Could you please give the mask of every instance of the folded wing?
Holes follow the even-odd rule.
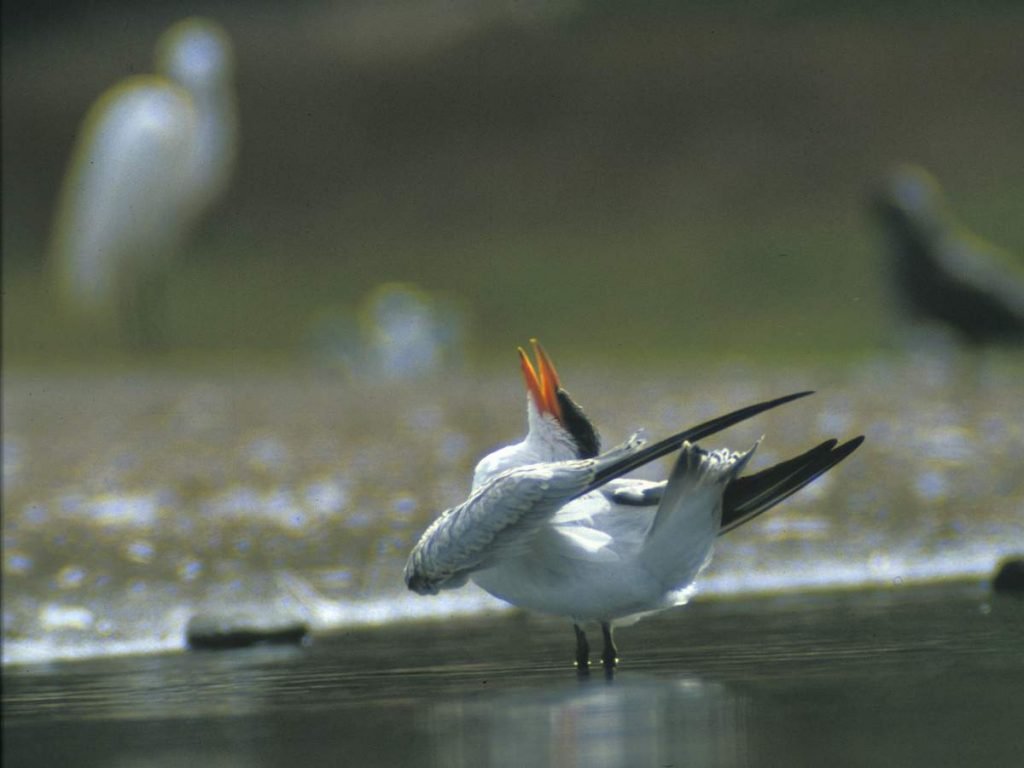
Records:
[[[529,465],[508,470],[477,489],[465,502],[444,512],[427,530],[414,547],[405,566],[404,575],[407,587],[421,594],[435,594],[441,589],[461,586],[473,571],[486,567],[498,557],[528,546],[534,535],[566,503],[602,486],[611,481],[692,441],[717,432],[769,409],[809,394],[801,392],[741,409],[696,426],[647,447],[639,436],[593,459]]]
[[[535,533],[563,506],[591,483],[596,472],[640,449],[644,441],[635,435],[630,441],[594,459],[534,464],[507,470],[480,487],[465,502],[444,512],[425,532],[413,549],[405,567],[404,575],[407,587],[421,594],[435,594],[441,589],[461,586],[471,572],[486,566],[496,558],[528,547]]]

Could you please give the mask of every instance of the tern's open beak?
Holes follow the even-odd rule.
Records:
[[[562,423],[564,418],[557,394],[560,385],[557,373],[550,359],[536,339],[530,339],[537,359],[537,365],[535,369],[524,349],[519,346],[518,351],[520,357],[522,370],[528,392],[540,413],[549,413]]]

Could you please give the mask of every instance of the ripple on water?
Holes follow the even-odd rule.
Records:
[[[290,460],[291,452],[283,441],[275,437],[261,437],[252,440],[245,448],[244,453],[251,465],[261,470],[278,470]]]
[[[220,522],[231,520],[275,525],[279,528],[300,531],[322,522],[330,516],[332,512],[304,504],[293,490],[283,487],[260,490],[246,486],[236,486],[218,494],[202,505],[207,521]]]
[[[130,561],[137,564],[144,565],[148,564],[152,561],[156,551],[154,545],[150,541],[142,539],[129,541],[125,546],[123,552],[125,557]]]
[[[346,486],[342,481],[335,479],[326,479],[307,483],[300,492],[305,506],[315,515],[325,517],[341,514],[347,506],[349,499],[349,493]]]
[[[179,579],[185,582],[193,582],[200,578],[203,572],[203,566],[201,561],[197,559],[189,557],[180,561],[176,567],[176,573]]]
[[[3,435],[2,466],[2,480],[5,487],[13,486],[18,481],[23,465],[23,454],[22,441],[14,435],[6,432]]]
[[[923,470],[917,474],[914,480],[913,489],[918,499],[926,503],[936,503],[949,497],[950,485],[945,471],[937,468]]]
[[[149,528],[155,526],[159,519],[161,509],[159,493],[153,492],[140,492],[138,493],[107,493],[91,497],[83,497],[70,494],[62,500],[61,509],[62,515],[78,518],[104,527],[119,528]]]
[[[39,624],[44,631],[51,632],[70,630],[77,630],[84,631],[92,628],[95,620],[94,613],[82,605],[73,605],[49,603],[41,607],[39,613]]]
[[[24,552],[5,547],[4,556],[4,571],[5,575],[24,575],[29,573],[33,568],[35,562],[32,556]]]
[[[57,588],[64,590],[72,590],[77,589],[83,585],[87,575],[87,570],[77,565],[70,564],[65,566],[56,574],[55,581]]]

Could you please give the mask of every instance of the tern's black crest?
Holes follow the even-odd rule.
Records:
[[[600,437],[594,425],[564,389],[559,388],[556,393],[562,413],[564,423],[578,447],[578,459],[596,458],[600,451]]]

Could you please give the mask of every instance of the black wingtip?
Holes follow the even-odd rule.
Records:
[[[673,448],[669,448],[666,453],[679,446],[685,441],[694,442],[768,410],[772,409],[790,402],[814,394],[814,390],[807,390],[780,397],[740,409],[708,421],[665,439],[656,445],[666,444],[666,446],[674,443]]]
[[[608,481],[668,454],[677,449],[686,441],[694,442],[715,433],[719,432],[740,422],[751,418],[763,412],[813,394],[813,389],[791,394],[745,407],[687,429],[642,449],[596,473],[594,481],[580,494],[591,491]]]
[[[848,448],[844,456],[851,453],[865,441],[865,435],[860,435],[851,439],[842,445],[839,449]]]
[[[830,468],[842,461],[854,452],[865,440],[865,435],[860,435],[840,444],[833,449],[831,453],[834,459],[828,468]]]

